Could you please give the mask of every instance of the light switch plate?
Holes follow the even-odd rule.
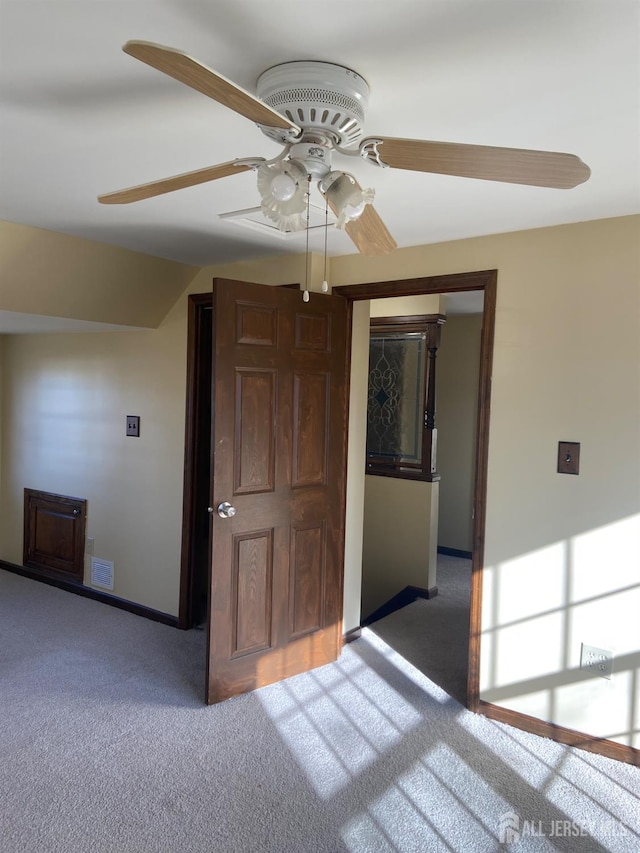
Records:
[[[126,435],[128,436],[139,437],[140,433],[140,417],[133,415],[126,415]]]
[[[557,472],[567,474],[579,475],[580,443],[574,442],[560,441],[558,447],[558,461]]]

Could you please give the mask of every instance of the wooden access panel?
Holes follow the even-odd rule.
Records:
[[[40,570],[44,574],[65,578],[82,583],[84,579],[84,563],[86,516],[86,500],[29,489],[24,489],[24,542],[23,565]]]

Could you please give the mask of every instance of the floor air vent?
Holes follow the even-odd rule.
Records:
[[[113,590],[114,562],[92,557],[91,560],[91,584],[109,590]]]

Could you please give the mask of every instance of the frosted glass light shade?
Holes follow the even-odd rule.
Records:
[[[375,195],[374,189],[361,189],[353,177],[346,173],[333,173],[329,177],[328,186],[325,192],[337,217],[336,228],[345,229],[348,222],[358,219],[364,211],[366,205],[372,203]]]
[[[307,186],[307,174],[303,167],[292,161],[279,161],[275,163],[261,165],[257,173],[257,184],[261,199],[261,209],[264,216],[272,220],[280,230],[287,231],[303,230],[306,226]]]

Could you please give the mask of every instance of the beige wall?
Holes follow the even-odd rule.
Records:
[[[479,370],[480,341],[483,315],[451,315],[442,328],[441,343],[437,353],[436,388],[437,469],[441,477],[440,485],[438,545],[464,551],[472,551],[472,523]]]
[[[640,322],[640,217],[632,216],[413,248],[374,260],[352,256],[334,259],[331,271],[333,285],[497,268],[498,284],[491,408],[481,654],[483,699],[587,733],[640,746],[640,624],[637,618],[640,607]],[[610,681],[593,677],[578,668],[581,642],[615,651],[614,678]],[[557,441],[574,440],[583,443],[579,477],[556,474]]]
[[[362,616],[366,617],[409,585],[429,590],[436,586],[436,539],[438,504],[438,484],[368,475],[365,481],[362,583]]]
[[[370,305],[370,317],[390,317],[435,314],[440,313],[441,303],[439,295],[433,294],[425,294],[412,296],[380,298],[371,300]]]
[[[7,336],[5,340],[4,377],[4,442],[0,528],[1,558],[17,564],[22,564],[23,494],[24,487],[85,498],[88,502],[87,536],[95,538],[95,556],[114,561],[115,586],[113,594],[177,616],[180,548],[183,468],[180,448],[184,444],[185,366],[184,312],[173,312],[157,331]],[[141,430],[140,438],[125,437],[125,415],[140,414]]]
[[[0,310],[132,326],[156,328],[197,272],[197,268],[72,236],[0,220]]]
[[[640,610],[640,381],[640,216],[597,221],[398,250],[385,258],[337,257],[330,263],[332,285],[498,268],[498,285],[490,431],[481,660],[483,698],[568,727],[640,746],[640,630],[637,615]],[[186,338],[186,297],[182,296],[164,322],[155,331],[82,336],[69,335],[5,339],[4,365],[1,558],[20,557],[21,489],[26,485],[75,492],[90,499],[90,530],[96,537],[96,554],[116,557],[116,576],[131,573],[125,591],[145,603],[175,614],[177,605],[179,535],[181,520]],[[299,280],[300,267],[287,260],[224,267],[218,274],[268,283]],[[585,678],[578,666],[581,641],[615,650],[614,679]],[[577,477],[555,474],[558,439],[582,442],[581,474]],[[123,435],[124,417],[133,403],[142,417],[142,437],[132,446]],[[345,613],[355,614],[358,565],[347,563]],[[215,269],[202,270],[190,288],[206,291]],[[74,431],[55,426],[75,412]],[[51,397],[52,382],[58,383],[61,396]],[[143,490],[151,502],[141,506]],[[145,459],[139,465],[132,447]],[[82,388],[77,399],[68,391]]]

